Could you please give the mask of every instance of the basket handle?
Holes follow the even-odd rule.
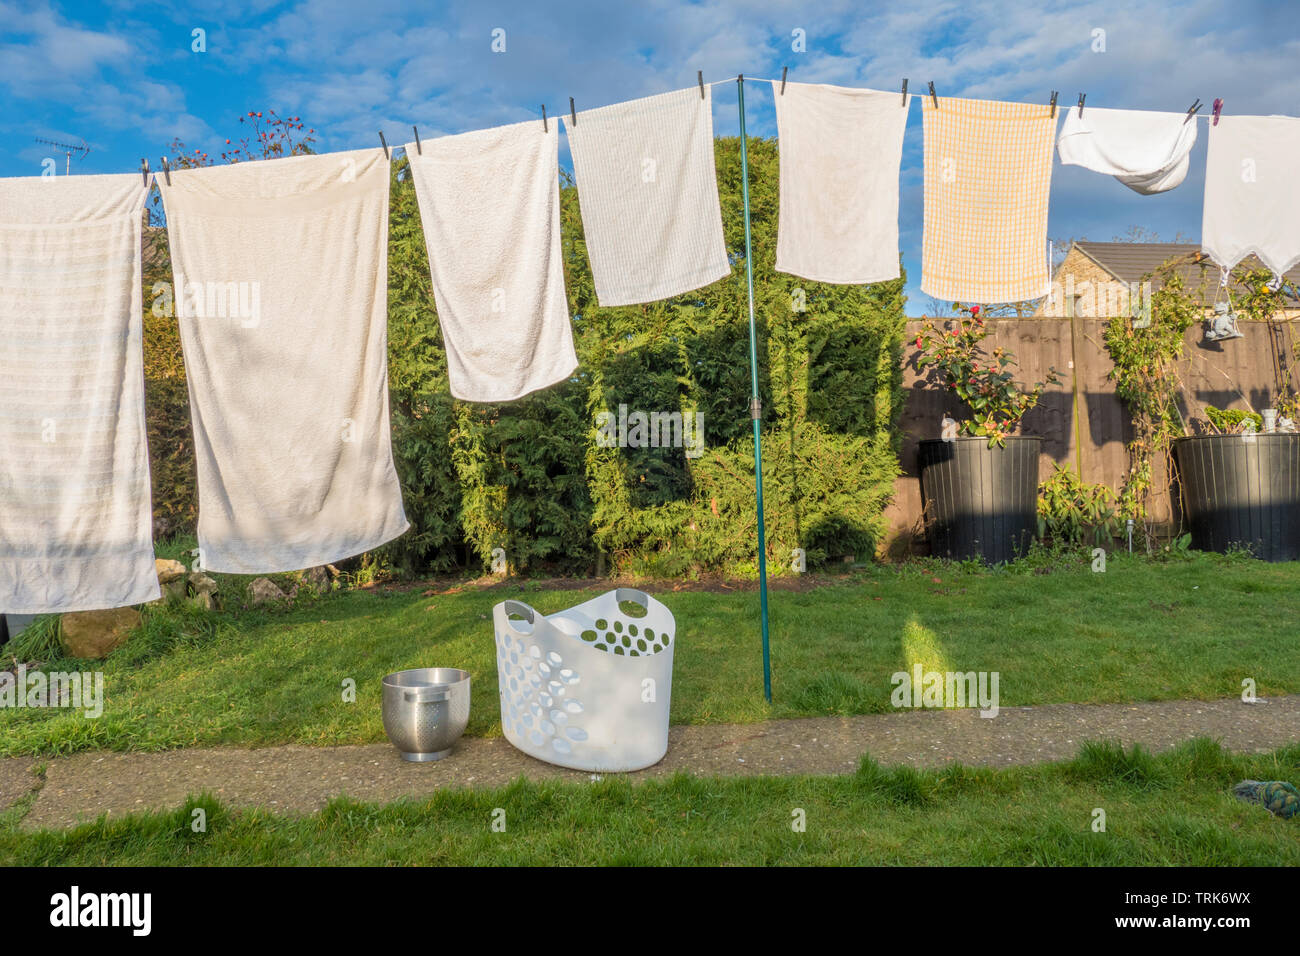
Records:
[[[418,703],[437,702],[442,702],[450,699],[450,689],[444,686],[434,685],[425,687],[409,689],[405,690],[403,696],[405,701]]]
[[[615,592],[616,603],[631,602],[637,604],[643,608],[648,614],[650,610],[650,603],[651,599],[648,594],[637,589],[629,588],[618,588]]]
[[[518,631],[510,617],[511,614],[518,614],[531,624],[535,622],[535,610],[530,606],[522,602],[513,600],[505,600],[502,604],[505,622],[512,630]]]

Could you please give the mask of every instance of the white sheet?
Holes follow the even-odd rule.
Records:
[[[1202,250],[1224,268],[1231,268],[1252,253],[1279,276],[1300,263],[1300,119],[1280,116],[1220,116],[1219,125],[1210,127],[1202,231]]]

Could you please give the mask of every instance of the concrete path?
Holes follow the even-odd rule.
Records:
[[[952,762],[996,767],[1071,759],[1085,739],[1114,739],[1160,751],[1197,736],[1217,737],[1229,750],[1258,753],[1300,741],[1300,694],[1248,705],[1236,700],[1159,702],[1122,705],[1060,705],[1003,709],[995,719],[981,719],[975,711],[913,711],[853,717],[782,720],[750,725],[681,726],[672,728],[668,755],[659,765],[628,776],[640,780],[674,774],[739,776],[848,773],[866,752],[882,763],[932,767]],[[89,752],[41,760],[14,758],[0,760],[0,810],[39,787],[37,799],[21,824],[26,829],[67,827],[81,820],[177,806],[190,795],[208,790],[230,806],[261,806],[291,814],[316,811],[337,794],[378,803],[424,796],[441,787],[496,787],[517,778],[588,780],[592,775],[557,768],[523,755],[502,738],[464,738],[450,757],[427,765],[404,762],[388,744],[335,747],[280,746],[253,750],[220,748],[144,753]],[[42,763],[46,767],[43,784],[32,772]]]

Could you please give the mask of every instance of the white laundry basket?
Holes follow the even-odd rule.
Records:
[[[674,618],[665,606],[640,590],[620,588],[571,608],[544,617],[524,602],[509,600],[495,605],[494,613],[502,724],[506,739],[525,753],[556,765],[588,771],[615,772],[638,770],[657,763],[667,751],[675,627]],[[634,617],[621,610],[620,602],[633,602],[646,610],[644,616]]]

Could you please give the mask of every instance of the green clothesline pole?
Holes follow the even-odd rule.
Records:
[[[762,458],[760,433],[761,407],[758,372],[757,341],[754,301],[753,261],[748,178],[746,124],[745,120],[743,74],[737,78],[738,91],[745,243],[745,263],[748,299],[751,377],[752,387],[750,406],[752,424],[756,485],[758,552],[758,563],[760,579],[760,604],[765,700],[770,703],[772,699],[770,657],[765,534],[763,501]]]

